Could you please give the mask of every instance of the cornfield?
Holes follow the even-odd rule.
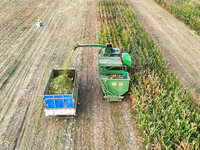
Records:
[[[199,106],[195,103],[194,98],[191,94],[180,81],[180,79],[169,69],[165,60],[160,50],[138,22],[134,13],[129,6],[124,0],[100,0],[98,4],[99,6],[98,17],[99,37],[99,41],[102,45],[110,41],[114,47],[118,47],[127,52],[131,55],[133,62],[133,67],[129,68],[129,73],[131,77],[131,89],[130,93],[133,104],[133,113],[138,123],[138,126],[144,138],[146,149],[199,149],[200,137],[200,123]]]
[[[200,2],[189,0],[184,0],[186,1],[180,0],[173,0],[173,2],[172,2],[165,0],[153,0],[167,10],[177,18],[181,20],[186,24],[190,26],[190,28],[194,30],[200,35]]]

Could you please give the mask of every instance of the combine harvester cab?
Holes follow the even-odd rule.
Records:
[[[53,69],[51,72],[50,76],[45,89],[44,96],[45,106],[44,113],[45,111],[45,116],[67,116],[76,115],[77,102],[78,98],[78,88],[77,75],[77,71],[76,69]],[[69,78],[72,78],[73,84],[73,88],[72,93],[62,94],[58,94],[52,95],[54,94],[49,93],[49,89],[51,81],[51,80],[57,77],[62,74],[64,70],[66,70]]]

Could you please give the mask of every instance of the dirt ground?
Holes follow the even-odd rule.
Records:
[[[97,61],[98,53],[95,48],[83,49],[85,48],[79,48],[73,57],[71,66],[79,66],[79,92],[78,113],[76,117],[70,118],[63,117],[45,118],[43,109],[44,105],[43,98],[43,92],[51,70],[53,68],[62,68],[68,66],[67,61],[74,44],[79,43],[98,43],[97,37],[96,0],[5,0],[1,0],[0,3],[0,149],[21,149],[35,149],[39,150],[44,149],[104,149],[142,149],[142,140],[139,133],[133,116],[130,112],[131,103],[129,99],[119,102],[110,103],[103,100],[101,88],[97,76]],[[45,23],[41,28],[36,27],[36,23],[41,17]]]
[[[195,89],[197,95],[200,95],[200,38],[194,31],[192,31],[183,23],[174,18],[174,17],[165,10],[151,0],[127,0],[127,1],[135,12],[138,19],[141,24],[147,31],[161,49],[171,68],[176,72],[178,76],[180,76],[186,86],[191,89]]]

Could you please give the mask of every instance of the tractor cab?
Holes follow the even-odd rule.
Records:
[[[114,56],[120,56],[121,52],[122,51],[118,48],[110,48],[111,50],[111,55]],[[108,51],[105,47],[103,50],[103,56],[107,56],[108,55]]]

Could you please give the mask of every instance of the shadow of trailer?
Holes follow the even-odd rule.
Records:
[[[52,70],[48,81],[44,92],[44,97],[45,109],[44,107],[45,116],[71,116],[76,115],[77,102],[78,98],[78,88],[77,73],[77,69],[72,68],[70,69],[54,69]],[[69,78],[71,78],[73,82],[73,88],[72,93],[55,94],[51,94],[49,89],[51,81],[55,78],[64,73],[64,71],[67,72]]]

